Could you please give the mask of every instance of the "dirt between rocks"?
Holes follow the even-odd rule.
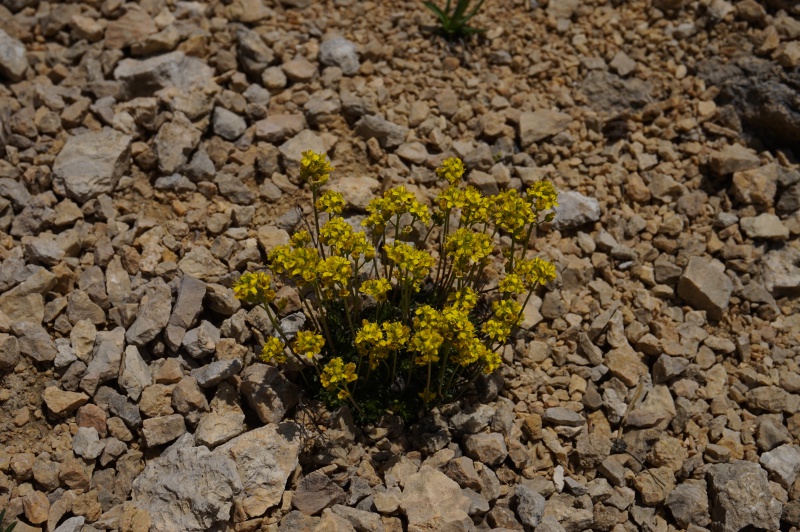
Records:
[[[796,2],[744,0],[515,0],[486,2],[473,24],[488,31],[469,43],[446,43],[432,33],[433,15],[418,1],[377,2],[345,0],[75,1],[1,0],[0,5],[0,506],[19,531],[325,531],[531,530],[543,531],[796,530],[800,527],[800,203],[798,69],[800,62],[800,7]],[[335,168],[331,185],[344,193],[355,223],[372,197],[400,183],[429,203],[441,187],[433,171],[445,157],[459,156],[469,169],[465,180],[487,194],[551,178],[562,192],[556,222],[536,236],[531,251],[558,264],[558,280],[533,299],[499,373],[481,383],[476,400],[444,406],[412,427],[393,417],[376,426],[357,428],[347,410],[330,413],[256,356],[268,328],[259,315],[233,299],[230,287],[241,271],[263,264],[266,252],[296,230],[310,197],[297,172],[302,150],[327,151]]]

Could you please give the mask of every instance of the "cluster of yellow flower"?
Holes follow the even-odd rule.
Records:
[[[364,393],[379,393],[374,386],[359,387],[357,380],[379,374],[393,383],[399,365],[416,384],[415,392],[425,403],[455,397],[451,385],[465,389],[479,373],[492,373],[502,364],[497,348],[502,347],[520,321],[524,307],[536,287],[556,279],[556,265],[539,258],[526,258],[528,240],[537,224],[552,219],[552,213],[542,219],[539,214],[558,206],[556,188],[546,180],[532,184],[523,195],[512,188],[489,198],[473,187],[460,185],[466,168],[459,158],[446,159],[435,173],[449,185],[437,196],[433,213],[404,186],[394,187],[369,203],[363,224],[368,232],[357,231],[341,215],[346,206],[342,194],[331,190],[321,191],[333,170],[325,155],[309,151],[302,153],[301,176],[312,185],[314,224],[292,234],[289,244],[277,246],[268,253],[269,269],[312,294],[301,301],[314,330],[302,330],[291,341],[282,331],[273,307],[277,305],[269,274],[245,272],[234,286],[235,297],[249,304],[261,304],[278,334],[267,339],[260,354],[263,360],[281,364],[292,354],[301,364],[315,367],[321,386],[360,409],[357,399]],[[507,271],[496,287],[499,297],[482,296],[476,291],[486,266],[491,263],[498,230],[511,236],[511,248],[503,251]],[[437,259],[427,250],[425,238],[412,239],[412,225],[424,230],[431,222],[438,227],[438,268],[432,275]],[[372,273],[360,269],[371,261]],[[394,226],[394,234],[385,234],[389,225]],[[362,361],[368,369],[362,374]]]
[[[430,213],[426,205],[419,202],[414,194],[409,191],[403,186],[399,186],[386,191],[382,197],[371,200],[367,207],[368,217],[362,222],[363,226],[372,228],[376,233],[383,233],[388,223],[407,213],[411,215],[414,219],[426,224],[430,222]]]
[[[323,369],[320,375],[320,382],[324,388],[330,391],[336,391],[338,388],[338,399],[343,400],[351,396],[347,387],[347,383],[357,380],[356,367],[355,363],[349,363],[345,364],[341,357],[333,357]]]
[[[394,274],[398,281],[409,283],[415,291],[418,291],[422,282],[430,272],[435,263],[434,258],[424,250],[418,249],[403,242],[395,242],[394,244],[385,246],[384,250],[388,259],[398,267]]]
[[[300,169],[301,178],[309,183],[313,186],[318,187],[323,185],[328,181],[330,174],[334,169],[327,160],[326,154],[318,154],[310,150],[302,153]]]
[[[256,304],[263,301],[268,303],[273,301],[276,296],[275,291],[271,289],[271,277],[267,274],[263,272],[255,272],[257,273],[245,272],[237,281],[233,287],[235,297],[249,304]]]
[[[392,353],[403,347],[406,343],[410,331],[408,327],[399,322],[385,322],[381,324],[369,321],[365,319],[362,323],[361,329],[357,332],[354,343],[360,354],[368,357],[370,368],[374,370],[382,360],[386,359]]]

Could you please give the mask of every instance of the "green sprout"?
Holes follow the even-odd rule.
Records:
[[[5,529],[1,528],[0,528],[0,532],[12,532],[16,526],[17,522],[11,522]],[[6,510],[4,509],[0,511],[0,527],[6,515],[5,514]]]
[[[445,38],[450,39],[463,38],[474,34],[486,32],[486,29],[472,27],[467,24],[477,13],[485,0],[479,0],[475,6],[470,10],[470,5],[473,0],[456,0],[455,6],[452,6],[452,0],[447,0],[444,9],[429,1],[425,1],[424,5],[437,16],[440,22],[440,32]]]

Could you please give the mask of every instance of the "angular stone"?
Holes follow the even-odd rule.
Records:
[[[359,59],[355,43],[341,37],[335,37],[324,41],[320,44],[319,53],[319,61],[326,66],[334,66],[339,67],[344,75],[351,76],[357,74],[360,67]]]
[[[18,348],[20,353],[39,363],[52,362],[56,357],[58,353],[57,347],[48,333],[43,327],[38,324],[27,322],[17,322],[12,325],[13,332],[18,338]]]
[[[567,114],[551,110],[546,109],[533,112],[525,112],[520,115],[519,120],[519,132],[520,144],[524,149],[534,143],[562,132],[568,127],[572,120],[571,116]]]
[[[419,471],[408,478],[401,496],[399,510],[408,518],[408,532],[432,532],[436,530],[461,531],[474,531],[475,528],[467,512],[471,505],[469,498],[464,495],[459,485],[439,471],[428,466],[422,466]]]
[[[271,424],[248,432],[235,438],[216,449],[214,454],[232,459],[242,479],[243,490],[237,497],[246,513],[251,517],[259,516],[280,502],[283,496],[288,478],[297,467],[300,442],[297,427],[289,423],[277,425]]]
[[[554,228],[560,231],[568,230],[577,228],[585,224],[595,222],[599,220],[601,215],[599,203],[596,199],[587,197],[577,192],[569,191],[559,193],[559,206],[554,209],[556,216],[552,223]]]
[[[187,56],[182,52],[178,51],[142,60],[128,59],[121,60],[114,71],[114,78],[121,82],[125,91],[129,97],[152,96],[158,91],[167,87],[174,87],[185,93],[198,88],[207,88],[214,85],[213,78],[213,69],[202,60],[195,57]]]
[[[786,240],[789,236],[789,230],[775,214],[763,213],[755,217],[744,217],[740,219],[740,226],[748,238],[755,239],[778,240]]]
[[[98,333],[96,342],[97,346],[80,384],[81,388],[92,396],[100,384],[119,377],[125,338],[125,331],[121,326],[112,331]]]
[[[172,121],[163,124],[154,139],[153,146],[158,158],[159,169],[165,174],[170,175],[182,169],[187,163],[191,154],[199,144],[202,134],[183,113],[175,113]]]
[[[715,267],[706,259],[702,257],[692,257],[678,283],[678,295],[698,310],[705,310],[710,318],[714,320],[720,320],[728,307],[733,289],[733,284],[723,271]]]
[[[782,505],[772,494],[766,472],[755,463],[744,461],[735,461],[730,463],[711,465],[707,471],[706,478],[708,484],[711,507],[712,528],[725,532],[736,532],[751,527],[756,529],[779,530]]]
[[[642,357],[630,347],[626,346],[609,351],[605,357],[605,364],[611,373],[618,378],[628,386],[634,386],[639,383],[640,379],[648,373],[648,368],[641,359]]]
[[[404,142],[409,129],[388,121],[377,115],[365,115],[355,124],[355,134],[365,139],[376,138],[382,147],[389,149],[395,148]]]
[[[800,446],[789,444],[784,444],[771,451],[762,454],[759,460],[760,465],[769,472],[771,477],[786,489],[791,490],[800,471]]]
[[[466,436],[464,440],[465,453],[472,458],[487,465],[498,465],[504,461],[508,454],[508,451],[502,435],[497,433],[480,433]]]
[[[157,278],[150,283],[141,299],[135,320],[126,333],[125,337],[129,343],[139,346],[144,346],[155,338],[166,326],[170,318],[172,298],[171,290],[162,279]]]
[[[760,159],[753,151],[738,144],[726,145],[721,151],[712,153],[709,162],[712,170],[720,175],[727,175],[738,172],[754,169],[760,167]]]
[[[515,495],[517,506],[516,512],[521,522],[528,527],[537,527],[544,515],[546,502],[543,496],[527,486],[520,484],[515,487]]]
[[[0,29],[0,74],[12,82],[16,82],[22,80],[29,65],[26,55],[26,49],[24,44]]]
[[[138,400],[143,389],[152,384],[152,377],[149,366],[142,358],[138,350],[135,346],[129,345],[125,350],[119,380],[119,384],[135,402]]]
[[[239,403],[238,394],[230,384],[223,382],[219,386],[215,396],[211,403],[211,412],[206,414],[201,417],[195,432],[195,438],[198,444],[205,445],[211,449],[224,443],[244,432],[246,428],[244,424],[245,416]]]
[[[257,363],[249,366],[242,372],[240,390],[250,406],[257,414],[260,420],[266,424],[280,422],[289,410],[293,408],[299,401],[299,391],[296,385],[287,380],[277,368],[265,364]]]
[[[228,273],[228,267],[215,258],[207,248],[200,245],[195,245],[178,263],[178,267],[185,275],[189,275],[202,280],[207,280],[220,277]]]
[[[676,521],[681,528],[688,528],[691,524],[700,527],[705,527],[710,523],[709,512],[709,507],[706,484],[704,481],[688,480],[677,486],[667,497],[666,504]]]
[[[114,130],[107,128],[97,132],[89,132],[70,137],[56,158],[52,168],[55,179],[60,180],[69,196],[80,203],[103,194],[112,193],[122,175],[127,171],[130,164],[130,149],[132,138]]]
[[[133,483],[132,499],[135,505],[148,512],[152,520],[153,529],[166,532],[203,532],[230,521],[234,498],[242,492],[243,486],[234,461],[226,455],[210,451],[202,446],[194,447],[191,435],[186,434],[158,457],[148,462],[144,470]]]
[[[143,427],[142,432],[145,442],[148,447],[155,447],[172,441],[176,439],[186,432],[184,417],[178,414],[171,415],[147,419],[143,421]]]
[[[65,416],[71,413],[88,402],[89,396],[83,393],[66,391],[62,390],[56,386],[49,386],[43,392],[42,397],[49,411],[58,416]]]
[[[770,251],[765,255],[761,261],[762,276],[765,288],[775,296],[792,295],[796,295],[800,294],[800,250],[788,246],[777,250]]]
[[[16,337],[4,333],[0,333],[0,372],[8,371],[14,368],[19,363],[20,355],[19,343]]]
[[[96,429],[92,427],[79,427],[77,432],[72,441],[72,447],[75,454],[87,460],[92,460],[100,456],[104,449],[105,444],[100,442],[98,433]]]
[[[345,493],[339,486],[332,482],[324,472],[320,471],[314,471],[302,479],[292,497],[292,506],[302,512],[308,515],[314,515],[329,507],[343,503],[345,499]]]

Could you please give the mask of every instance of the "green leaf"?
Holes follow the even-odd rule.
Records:
[[[456,8],[452,18],[459,24],[463,22],[462,18],[464,14],[468,8],[472,0],[458,0]]]
[[[479,0],[478,4],[474,7],[474,8],[464,19],[465,22],[469,20],[475,16],[480,8],[481,8],[485,0]]]
[[[438,17],[442,25],[444,26],[448,24],[448,16],[444,13],[443,13],[439,7],[431,2],[428,1],[423,3],[424,5]]]

